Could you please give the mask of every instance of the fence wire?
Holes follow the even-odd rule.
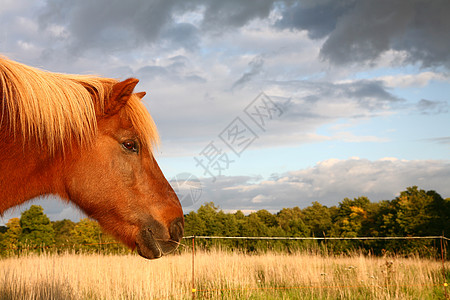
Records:
[[[408,237],[253,237],[249,236],[245,237],[239,237],[217,236],[187,236],[183,239],[193,239],[191,238],[200,239],[232,239],[237,240],[241,239],[248,240],[403,240],[426,239],[442,239],[448,241],[450,239],[443,236],[422,236],[418,237],[414,236]]]

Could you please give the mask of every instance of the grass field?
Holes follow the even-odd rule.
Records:
[[[195,275],[196,299],[405,299],[444,299],[443,286],[442,262],[416,258],[386,258],[366,257],[358,254],[348,257],[327,257],[304,254],[289,254],[271,253],[256,255],[249,255],[219,251],[198,252],[195,257]],[[93,254],[29,255],[0,260],[0,299],[183,299],[192,299],[192,255],[187,252],[150,261],[135,255],[111,256]]]

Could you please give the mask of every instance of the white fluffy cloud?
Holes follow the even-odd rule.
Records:
[[[374,161],[357,158],[351,158],[346,160],[331,159],[320,162],[310,168],[273,175],[265,179],[249,177],[226,177],[218,178],[214,184],[208,179],[203,179],[203,193],[202,197],[197,205],[185,209],[196,209],[203,201],[213,201],[225,210],[241,209],[256,210],[261,209],[278,210],[284,207],[307,207],[315,200],[325,205],[336,205],[346,197],[352,198],[366,195],[372,201],[391,200],[408,187],[416,185],[425,190],[435,190],[445,198],[450,196],[450,187],[447,182],[450,177],[450,161],[422,160],[410,161],[393,158],[385,158]]]

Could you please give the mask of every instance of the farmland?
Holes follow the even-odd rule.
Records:
[[[195,295],[197,299],[235,299],[239,298],[262,299],[442,299],[444,295],[442,262],[415,257],[378,257],[364,256],[358,253],[342,256],[328,256],[304,253],[293,253],[289,254],[270,252],[250,255],[235,251],[209,250],[195,253]],[[177,254],[150,261],[135,255],[74,254],[69,251],[63,254],[30,254],[17,257],[11,257],[0,260],[0,299],[192,299],[192,256],[187,247]]]

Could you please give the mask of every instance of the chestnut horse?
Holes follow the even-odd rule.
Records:
[[[9,208],[41,195],[53,194],[74,203],[92,218],[97,220],[105,231],[110,233],[132,249],[137,248],[138,253],[145,258],[157,258],[176,249],[183,234],[184,223],[181,205],[175,193],[162,173],[152,153],[152,148],[159,140],[153,120],[141,101],[145,93],[132,93],[139,80],[131,78],[121,82],[113,79],[90,76],[60,74],[43,71],[0,57],[0,215]]]

